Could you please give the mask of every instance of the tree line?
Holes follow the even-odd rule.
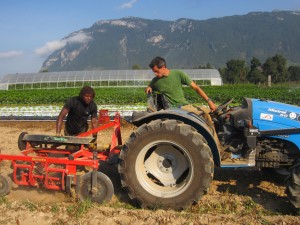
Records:
[[[226,63],[226,67],[219,69],[224,84],[249,83],[258,84],[267,82],[268,77],[270,74],[272,83],[281,83],[300,80],[300,66],[287,66],[287,60],[282,55],[276,54],[275,56],[267,58],[265,62],[261,64],[260,60],[255,57],[254,56],[250,62],[250,68],[244,60],[234,59],[230,60]]]
[[[246,83],[259,84],[267,82],[268,77],[270,74],[272,83],[280,83],[300,81],[300,66],[287,66],[287,59],[281,55],[277,54],[275,56],[267,58],[265,62],[261,63],[259,59],[254,56],[250,62],[250,66],[248,66],[245,60],[235,59],[230,60],[226,62],[226,67],[220,68],[218,69],[221,76],[224,84],[233,84]],[[214,67],[209,63],[205,64],[207,65],[194,67],[193,69],[211,69]],[[139,65],[134,64],[131,69],[136,70],[142,69]]]

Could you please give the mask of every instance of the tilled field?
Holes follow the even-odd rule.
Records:
[[[42,188],[38,189],[34,187],[21,187],[14,184],[10,194],[0,199],[0,224],[145,224],[149,225],[160,224],[300,224],[300,217],[294,216],[289,206],[283,181],[271,174],[254,169],[222,169],[216,168],[213,182],[209,191],[202,199],[199,204],[180,212],[169,210],[144,210],[133,207],[126,193],[121,187],[120,181],[116,167],[102,163],[100,167],[101,171],[108,175],[113,182],[115,190],[113,201],[105,204],[77,203],[63,192],[46,190]],[[0,121],[0,149],[2,154],[19,154],[17,143],[19,134],[24,131],[33,134],[55,134],[55,122],[5,121]],[[112,129],[100,133],[98,140],[98,145],[105,145],[110,143]],[[134,128],[124,123],[122,127],[122,140],[126,140]],[[11,174],[10,162],[2,161],[1,166],[1,174]]]

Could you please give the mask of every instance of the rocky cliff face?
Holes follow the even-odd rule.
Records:
[[[98,21],[89,28],[73,32],[61,40],[61,48],[51,54],[43,64],[42,68],[51,71],[87,70],[102,69],[130,69],[134,64],[146,69],[149,62],[153,57],[158,55],[166,58],[169,67],[184,68],[194,68],[209,63],[216,68],[224,66],[227,61],[233,59],[242,59],[248,62],[254,57],[263,60],[276,54],[280,54],[293,63],[299,63],[300,53],[300,12],[280,11],[269,13],[252,13],[242,16],[234,16],[205,20],[179,19],[175,21],[150,20],[139,18],[130,17],[114,20],[104,20]]]

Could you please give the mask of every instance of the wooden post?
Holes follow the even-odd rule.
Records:
[[[268,75],[268,87],[271,87],[271,75]]]

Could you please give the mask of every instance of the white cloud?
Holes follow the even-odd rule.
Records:
[[[40,55],[41,56],[45,56],[50,54],[54,51],[61,49],[67,45],[69,42],[70,44],[77,43],[83,43],[88,41],[92,38],[83,32],[80,32],[75,34],[74,35],[64,39],[60,40],[52,41],[53,42],[48,42],[42,47],[35,50],[36,54]]]
[[[91,37],[86,34],[82,32],[76,34],[75,35],[68,38],[67,41],[69,43],[82,43],[87,42],[91,40]]]
[[[23,52],[22,51],[18,51],[12,50],[13,51],[4,52],[0,52],[0,59],[6,59],[13,58],[23,55]]]
[[[123,8],[132,8],[133,6],[138,0],[132,0],[128,2],[121,5],[120,7]]]
[[[42,47],[35,50],[36,54],[43,56],[50,54],[52,52],[62,48],[66,45],[66,41],[64,40],[58,40],[56,41],[48,42]]]

